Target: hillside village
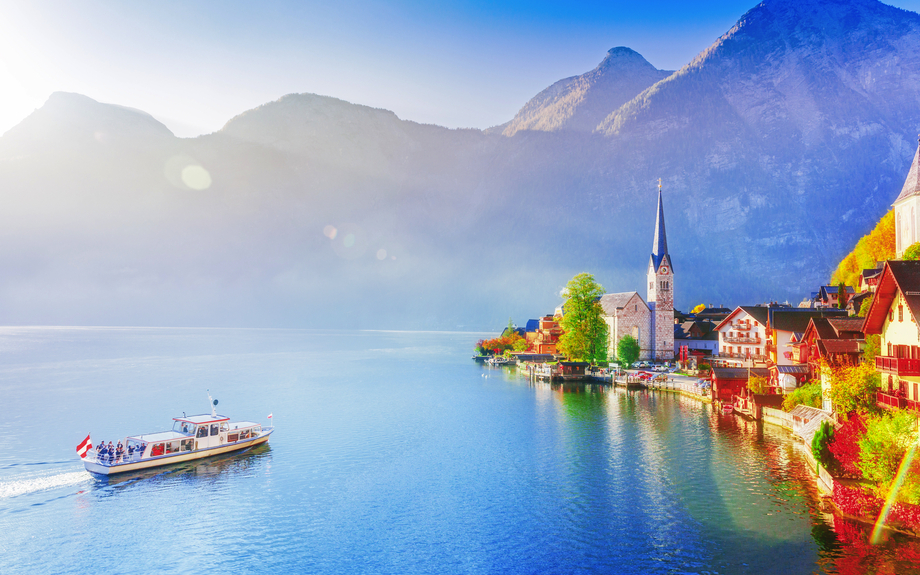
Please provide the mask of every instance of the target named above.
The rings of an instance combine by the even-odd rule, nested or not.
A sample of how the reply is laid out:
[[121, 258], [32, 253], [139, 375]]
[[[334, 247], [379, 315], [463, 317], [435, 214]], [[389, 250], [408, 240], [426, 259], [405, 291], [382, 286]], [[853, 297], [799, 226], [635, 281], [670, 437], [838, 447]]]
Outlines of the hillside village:
[[[647, 362], [669, 365], [675, 361], [684, 372], [698, 377], [695, 386], [676, 386], [678, 390], [722, 406], [724, 412], [786, 426], [812, 447], [822, 485], [839, 508], [849, 514], [874, 521], [908, 445], [915, 441], [920, 403], [920, 223], [920, 149], [919, 145], [902, 189], [893, 204], [893, 226], [882, 241], [894, 254], [851, 277], [852, 284], [822, 285], [797, 305], [773, 302], [731, 308], [700, 305], [689, 314], [673, 309], [676, 270], [668, 252], [660, 184], [652, 254], [648, 266], [647, 300], [636, 291], [602, 295], [597, 302], [607, 328], [607, 356], [616, 364], [618, 344], [626, 336], [639, 342], [639, 357]], [[502, 336], [515, 350], [505, 354], [527, 362], [528, 374], [557, 372], [534, 370], [533, 365], [561, 359], [560, 379], [579, 374], [600, 374], [578, 358], [559, 355], [566, 308], [565, 303], [552, 314], [527, 322], [524, 328], [509, 327]], [[894, 524], [920, 535], [920, 470], [916, 463], [898, 493]], [[488, 353], [491, 343], [480, 341], [480, 350]], [[858, 487], [867, 483], [872, 486], [868, 493]], [[623, 382], [636, 383], [638, 379], [626, 377]]]

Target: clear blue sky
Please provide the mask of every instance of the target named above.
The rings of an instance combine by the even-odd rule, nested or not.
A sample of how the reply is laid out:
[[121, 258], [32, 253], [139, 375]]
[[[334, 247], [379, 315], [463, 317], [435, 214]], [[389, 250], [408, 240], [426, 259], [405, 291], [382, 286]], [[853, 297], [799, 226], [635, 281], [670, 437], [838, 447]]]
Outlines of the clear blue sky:
[[[182, 137], [218, 130], [232, 116], [288, 93], [311, 92], [391, 110], [404, 119], [453, 127], [488, 127], [509, 120], [527, 100], [554, 81], [593, 69], [611, 47], [630, 46], [661, 69], [678, 69], [725, 32], [756, 2], [752, 0], [674, 1], [669, 0], [585, 2], [517, 1], [308, 1], [102, 1], [0, 0], [0, 134], [16, 124], [58, 90], [79, 92], [97, 100], [142, 109], [154, 115]], [[920, 0], [898, 0], [885, 3], [920, 12]]]

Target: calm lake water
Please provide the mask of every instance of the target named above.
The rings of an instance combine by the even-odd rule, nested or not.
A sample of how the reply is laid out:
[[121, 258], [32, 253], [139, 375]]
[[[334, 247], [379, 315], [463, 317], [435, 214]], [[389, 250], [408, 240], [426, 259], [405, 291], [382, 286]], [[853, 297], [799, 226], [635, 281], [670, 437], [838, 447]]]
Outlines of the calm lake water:
[[[555, 386], [527, 383], [512, 371], [482, 367], [470, 360], [472, 346], [482, 334], [273, 330], [106, 328], [0, 328], [0, 573], [151, 573], [155, 572], [300, 573], [919, 573], [917, 541], [895, 536], [882, 546], [867, 546], [864, 528], [818, 511], [818, 498], [800, 453], [782, 430], [715, 413], [709, 406], [670, 393], [626, 392], [601, 386]], [[219, 414], [266, 423], [271, 412], [277, 429], [268, 445], [245, 453], [105, 480], [84, 473], [74, 448], [91, 431], [94, 442], [170, 428], [172, 416], [208, 412], [207, 389], [219, 402]]]

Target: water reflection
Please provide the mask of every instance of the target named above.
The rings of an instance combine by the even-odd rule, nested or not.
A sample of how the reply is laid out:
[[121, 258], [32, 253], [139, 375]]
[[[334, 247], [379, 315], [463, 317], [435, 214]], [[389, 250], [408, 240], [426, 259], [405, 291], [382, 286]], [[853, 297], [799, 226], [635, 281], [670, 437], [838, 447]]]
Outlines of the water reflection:
[[166, 482], [181, 481], [191, 479], [213, 483], [226, 481], [235, 475], [245, 475], [253, 472], [264, 473], [270, 471], [271, 455], [271, 446], [267, 442], [239, 452], [173, 464], [161, 467], [117, 474], [110, 476], [93, 475], [94, 482], [91, 489], [102, 495], [111, 495], [137, 482], [162, 481]]

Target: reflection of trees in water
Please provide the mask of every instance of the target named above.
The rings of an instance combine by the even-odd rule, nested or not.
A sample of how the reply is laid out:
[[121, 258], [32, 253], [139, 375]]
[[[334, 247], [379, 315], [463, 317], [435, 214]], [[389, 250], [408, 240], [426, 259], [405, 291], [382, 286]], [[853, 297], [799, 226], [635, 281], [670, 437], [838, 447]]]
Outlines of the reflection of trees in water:
[[241, 451], [186, 462], [182, 462], [134, 472], [128, 472], [106, 477], [98, 477], [95, 487], [99, 495], [105, 496], [113, 495], [122, 489], [139, 482], [155, 481], [162, 482], [190, 479], [196, 480], [205, 479], [216, 481], [253, 469], [271, 460], [271, 448], [268, 443], [264, 443]]
[[869, 542], [871, 526], [834, 515], [833, 520], [833, 532], [836, 542], [835, 547], [828, 547], [826, 554], [822, 553], [820, 565], [829, 571], [833, 571], [843, 575], [861, 575], [867, 573], [899, 575], [913, 573], [920, 573], [920, 540], [897, 533], [890, 533], [887, 541], [879, 545], [873, 545]]

